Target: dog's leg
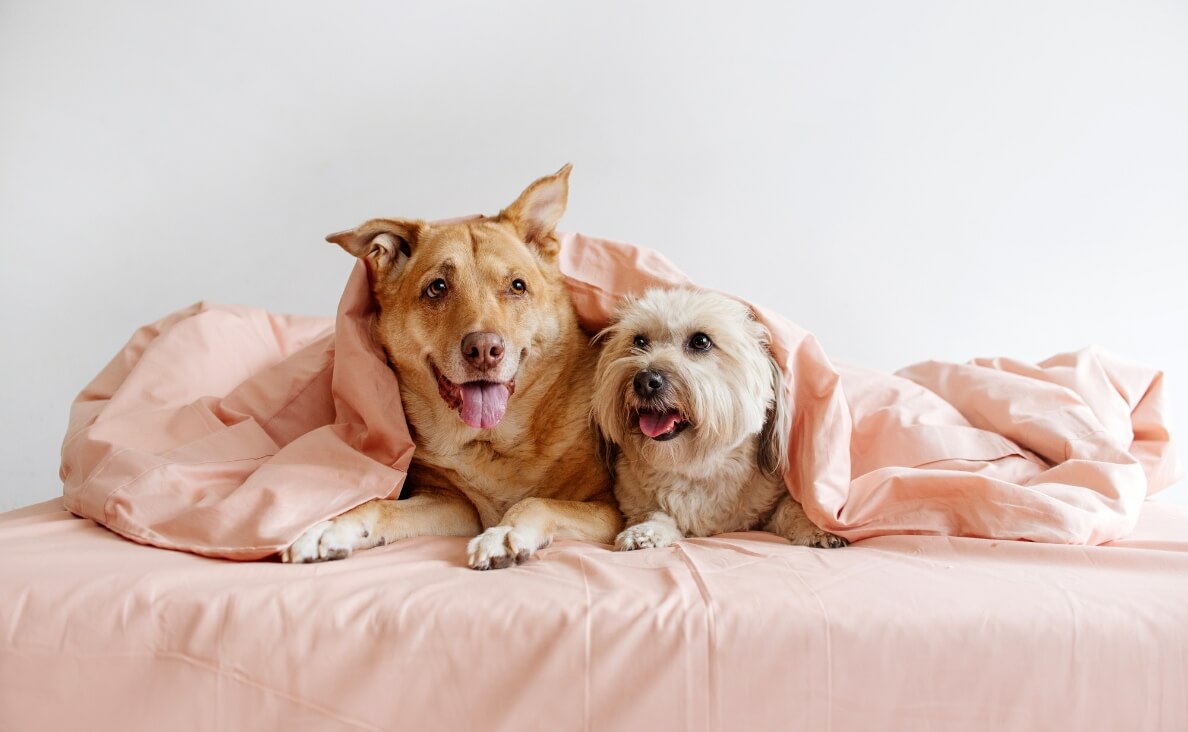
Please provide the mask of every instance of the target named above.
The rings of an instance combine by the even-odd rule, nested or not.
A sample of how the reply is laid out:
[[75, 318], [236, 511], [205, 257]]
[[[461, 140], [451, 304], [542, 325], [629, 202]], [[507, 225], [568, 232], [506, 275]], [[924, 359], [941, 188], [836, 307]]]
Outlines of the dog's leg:
[[824, 531], [811, 522], [798, 502], [788, 495], [780, 500], [774, 513], [763, 529], [788, 539], [792, 544], [824, 548], [837, 548], [846, 546], [848, 542], [843, 538]]
[[311, 528], [281, 554], [282, 561], [290, 563], [304, 563], [346, 558], [354, 551], [380, 546], [400, 539], [423, 535], [472, 536], [481, 529], [477, 512], [472, 504], [461, 495], [435, 492], [418, 494], [403, 500], [373, 500]]
[[506, 512], [500, 524], [492, 527], [472, 539], [468, 546], [468, 559], [470, 567], [483, 570], [503, 568], [528, 559], [538, 550], [547, 546], [556, 538], [569, 538], [604, 543], [611, 543], [622, 524], [622, 518], [617, 507], [609, 503], [559, 500], [530, 497], [517, 502]]
[[615, 548], [619, 551], [626, 551], [649, 548], [661, 548], [669, 546], [683, 538], [683, 534], [677, 526], [675, 520], [669, 515], [661, 511], [655, 511], [646, 515], [643, 520], [633, 523], [617, 536], [615, 542]]

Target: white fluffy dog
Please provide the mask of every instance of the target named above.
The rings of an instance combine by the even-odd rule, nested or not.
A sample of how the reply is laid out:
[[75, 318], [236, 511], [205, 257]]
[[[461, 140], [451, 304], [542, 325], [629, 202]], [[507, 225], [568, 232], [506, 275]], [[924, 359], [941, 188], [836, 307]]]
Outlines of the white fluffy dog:
[[628, 525], [616, 538], [616, 549], [625, 550], [668, 546], [685, 536], [707, 536], [725, 532], [764, 529], [802, 546], [843, 547], [846, 541], [816, 527], [789, 493], [782, 478], [787, 462], [790, 413], [782, 393], [782, 374], [767, 350], [768, 334], [743, 304], [719, 294], [688, 290], [649, 290], [641, 299], [627, 298], [616, 313], [614, 321], [599, 337], [605, 342], [598, 364], [593, 409], [594, 420], [606, 443], [617, 474], [615, 491]]

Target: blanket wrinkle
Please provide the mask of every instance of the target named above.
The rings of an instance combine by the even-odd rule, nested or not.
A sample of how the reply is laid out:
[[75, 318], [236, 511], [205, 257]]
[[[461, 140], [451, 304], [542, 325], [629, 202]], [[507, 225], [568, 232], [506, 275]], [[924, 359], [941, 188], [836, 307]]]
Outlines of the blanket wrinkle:
[[695, 585], [704, 610], [705, 636], [705, 681], [706, 687], [700, 695], [705, 705], [704, 718], [708, 729], [721, 729], [718, 711], [720, 707], [719, 699], [720, 689], [719, 676], [721, 672], [716, 651], [719, 642], [713, 594], [706, 584], [704, 576], [686, 547], [678, 543], [673, 546]]
[[588, 732], [593, 728], [592, 723], [593, 719], [591, 706], [592, 696], [591, 684], [593, 665], [592, 655], [593, 643], [593, 596], [585, 559], [579, 555], [577, 559], [577, 564], [581, 574], [584, 604], [583, 611], [582, 663], [583, 672], [582, 699], [582, 713], [583, 728]]
[[158, 656], [182, 662], [229, 680], [250, 686], [285, 699], [309, 710], [357, 729], [369, 732], [383, 732], [382, 728], [365, 723], [306, 699], [280, 690], [251, 678], [239, 670], [224, 668], [218, 665], [198, 659], [179, 651], [161, 651]]
[[[63, 501], [67, 509], [133, 540], [214, 557], [253, 561], [277, 553], [313, 525], [372, 499], [399, 497], [415, 448], [400, 401], [398, 380], [369, 329], [376, 311], [362, 263], [355, 263], [334, 319], [277, 315], [258, 309], [200, 302], [137, 330], [127, 344], [75, 399], [62, 448]], [[815, 336], [768, 308], [750, 306], [771, 334], [771, 351], [785, 374], [784, 397], [795, 407], [785, 483], [815, 524], [852, 541], [895, 533], [955, 535], [1072, 544], [1101, 544], [1130, 533], [1144, 499], [1176, 481], [1182, 473], [1166, 424], [1162, 373], [1092, 348], [1057, 355], [1033, 365], [1009, 358], [977, 358], [965, 364], [926, 361], [889, 374], [832, 362]], [[581, 324], [592, 333], [604, 328], [621, 297], [651, 288], [692, 287], [693, 283], [660, 253], [641, 247], [574, 234], [562, 235], [560, 267]]]
[[824, 698], [830, 701], [824, 705], [824, 730], [834, 730], [833, 718], [834, 682], [834, 657], [832, 645], [832, 624], [829, 614], [829, 606], [822, 598], [819, 591], [813, 587], [787, 559], [782, 559], [783, 563], [787, 566], [789, 576], [794, 577], [801, 586], [809, 595], [818, 608], [823, 631], [820, 635], [823, 639], [824, 647], [824, 658], [815, 663], [815, 667], [824, 668], [825, 683]]

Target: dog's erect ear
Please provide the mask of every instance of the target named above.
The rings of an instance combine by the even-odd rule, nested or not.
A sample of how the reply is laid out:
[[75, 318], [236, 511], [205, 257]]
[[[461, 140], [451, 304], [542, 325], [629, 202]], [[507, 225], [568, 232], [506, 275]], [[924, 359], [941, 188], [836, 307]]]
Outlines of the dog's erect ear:
[[535, 248], [543, 255], [552, 259], [559, 251], [560, 245], [553, 232], [566, 209], [568, 193], [568, 180], [572, 165], [567, 164], [555, 174], [541, 178], [533, 183], [509, 206], [499, 214], [499, 219], [511, 223], [522, 240]]
[[374, 279], [399, 271], [415, 249], [417, 239], [424, 225], [422, 221], [390, 219], [373, 219], [354, 229], [327, 235], [326, 241], [340, 245], [347, 252], [364, 261]]
[[788, 466], [788, 454], [790, 433], [792, 422], [792, 411], [785, 393], [783, 372], [773, 357], [769, 356], [774, 392], [774, 398], [767, 411], [764, 425], [760, 434], [759, 467], [768, 476], [782, 480]]

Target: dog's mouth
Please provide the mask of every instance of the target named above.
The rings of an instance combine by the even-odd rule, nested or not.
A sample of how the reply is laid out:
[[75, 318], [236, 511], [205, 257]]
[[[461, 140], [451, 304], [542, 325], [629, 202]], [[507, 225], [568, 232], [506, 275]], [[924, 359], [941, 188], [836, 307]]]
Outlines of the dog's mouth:
[[430, 361], [430, 366], [437, 381], [440, 396], [451, 411], [457, 410], [463, 422], [472, 427], [480, 429], [490, 429], [498, 425], [505, 415], [508, 401], [515, 389], [515, 381], [499, 382], [480, 380], [465, 382], [457, 384], [451, 381]]
[[660, 411], [656, 410], [642, 409], [638, 413], [639, 429], [644, 435], [656, 441], [665, 441], [673, 439], [688, 427], [689, 423], [678, 410], [666, 410]]

